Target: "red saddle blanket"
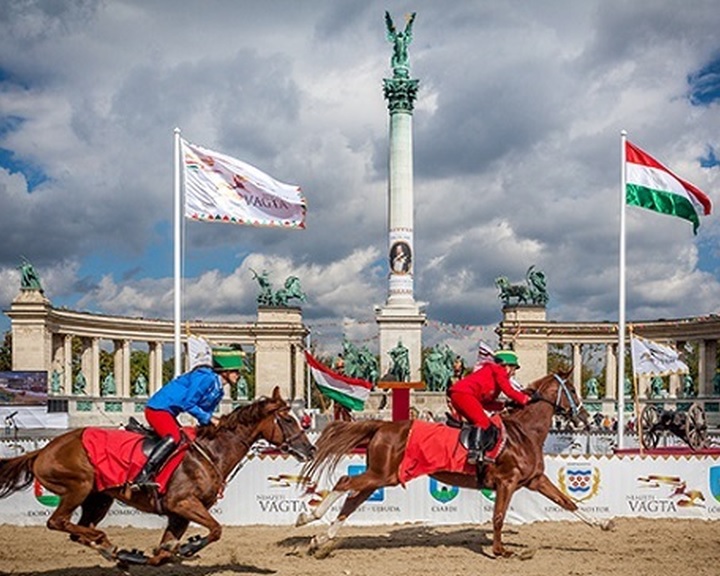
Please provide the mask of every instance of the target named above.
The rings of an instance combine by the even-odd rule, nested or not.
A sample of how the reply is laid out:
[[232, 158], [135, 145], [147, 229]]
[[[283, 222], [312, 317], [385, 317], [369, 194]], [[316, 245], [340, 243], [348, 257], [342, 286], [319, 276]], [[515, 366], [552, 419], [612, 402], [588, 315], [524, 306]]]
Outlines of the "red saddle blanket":
[[[130, 431], [95, 428], [86, 428], [82, 435], [82, 443], [95, 470], [95, 488], [100, 491], [110, 488], [122, 486], [133, 480], [148, 459], [142, 450], [143, 435]], [[187, 442], [183, 442], [179, 449], [173, 453], [156, 476], [155, 480], [159, 485], [158, 490], [160, 494], [165, 493], [169, 480], [185, 454], [189, 445]], [[184, 433], [193, 441], [196, 434], [195, 428], [184, 428]]]
[[451, 427], [444, 424], [415, 420], [412, 424], [408, 437], [404, 456], [399, 468], [399, 479], [403, 485], [415, 478], [441, 471], [475, 474], [475, 467], [467, 464], [467, 449], [459, 443], [460, 429]]

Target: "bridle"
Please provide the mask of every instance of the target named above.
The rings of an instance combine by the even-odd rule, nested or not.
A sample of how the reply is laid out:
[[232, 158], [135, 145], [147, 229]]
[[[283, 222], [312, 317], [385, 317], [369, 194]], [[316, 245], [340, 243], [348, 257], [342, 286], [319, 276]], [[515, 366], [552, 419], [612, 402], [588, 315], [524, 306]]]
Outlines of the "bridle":
[[291, 430], [291, 422], [294, 421], [292, 416], [288, 415], [285, 417], [280, 416], [280, 412], [285, 410], [287, 407], [280, 407], [274, 411], [273, 425], [278, 427], [283, 438], [283, 442], [277, 446], [283, 453], [292, 453], [295, 451], [293, 447], [296, 440], [301, 437], [304, 433], [299, 427], [295, 431]]
[[[536, 400], [548, 403], [553, 406], [554, 413], [573, 420], [576, 420], [582, 407], [582, 401], [576, 402], [574, 395], [571, 393], [567, 383], [569, 380], [561, 378], [558, 374], [552, 374], [558, 384], [557, 394], [554, 402], [542, 396]], [[565, 408], [561, 405], [563, 397], [566, 398], [569, 408]]]

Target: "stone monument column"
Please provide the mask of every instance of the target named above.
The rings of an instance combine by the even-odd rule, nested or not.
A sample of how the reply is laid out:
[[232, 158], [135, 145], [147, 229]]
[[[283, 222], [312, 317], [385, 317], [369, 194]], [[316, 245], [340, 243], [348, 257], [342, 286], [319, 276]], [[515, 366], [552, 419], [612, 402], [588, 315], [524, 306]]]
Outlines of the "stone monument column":
[[393, 55], [391, 59], [394, 77], [384, 79], [384, 95], [388, 103], [389, 117], [388, 231], [388, 249], [389, 287], [387, 300], [384, 306], [376, 307], [376, 319], [379, 329], [380, 373], [385, 376], [391, 367], [389, 352], [401, 342], [409, 351], [410, 381], [421, 381], [421, 330], [426, 318], [415, 301], [413, 277], [414, 272], [413, 185], [412, 116], [419, 80], [410, 78], [407, 48], [412, 39], [412, 26], [415, 16], [414, 12], [408, 19], [404, 31], [397, 30], [386, 11], [387, 38], [393, 45]]

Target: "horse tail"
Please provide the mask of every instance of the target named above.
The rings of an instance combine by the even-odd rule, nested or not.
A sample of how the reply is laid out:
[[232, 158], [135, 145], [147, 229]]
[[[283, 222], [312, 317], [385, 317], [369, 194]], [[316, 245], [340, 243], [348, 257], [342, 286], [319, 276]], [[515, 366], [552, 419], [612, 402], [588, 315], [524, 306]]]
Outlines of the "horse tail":
[[17, 457], [6, 459], [0, 459], [0, 498], [4, 498], [31, 485], [34, 478], [33, 465], [41, 450], [36, 451]]
[[330, 423], [322, 432], [315, 444], [316, 451], [312, 460], [305, 464], [301, 472], [301, 478], [306, 479], [319, 478], [323, 473], [332, 474], [342, 457], [358, 447], [366, 444], [370, 441], [377, 431], [385, 422], [378, 420], [368, 420], [347, 422], [338, 420]]

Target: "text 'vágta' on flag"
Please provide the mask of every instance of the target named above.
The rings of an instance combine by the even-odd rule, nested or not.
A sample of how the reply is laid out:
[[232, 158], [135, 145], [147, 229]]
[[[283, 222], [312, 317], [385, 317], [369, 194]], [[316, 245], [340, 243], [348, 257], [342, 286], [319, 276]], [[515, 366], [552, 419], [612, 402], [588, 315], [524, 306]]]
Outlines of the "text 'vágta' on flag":
[[692, 184], [680, 178], [642, 150], [627, 141], [626, 146], [626, 203], [644, 208], [664, 214], [675, 216], [692, 222], [694, 234], [700, 226], [699, 215], [710, 215], [712, 207], [711, 201], [707, 195]]
[[224, 222], [254, 226], [274, 226], [290, 228], [305, 228], [306, 201], [299, 186], [279, 182], [264, 172], [242, 161], [191, 143], [181, 139], [182, 159], [185, 195], [184, 212], [186, 218], [205, 221]]
[[679, 359], [679, 353], [672, 347], [639, 337], [633, 336], [631, 339], [631, 349], [634, 375], [640, 376], [645, 375], [659, 376], [670, 374], [680, 374], [689, 373], [689, 369], [687, 365]]
[[305, 356], [315, 383], [322, 394], [348, 409], [358, 411], [362, 410], [373, 386], [371, 382], [360, 379], [348, 377], [333, 371], [318, 362], [307, 350]]

